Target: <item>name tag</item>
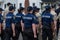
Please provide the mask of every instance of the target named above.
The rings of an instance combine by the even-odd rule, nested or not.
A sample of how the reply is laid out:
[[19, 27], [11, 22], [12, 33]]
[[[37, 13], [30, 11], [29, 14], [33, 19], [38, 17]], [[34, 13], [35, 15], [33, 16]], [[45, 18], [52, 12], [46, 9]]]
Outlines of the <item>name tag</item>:
[[22, 17], [20, 16], [15, 16], [20, 18]]
[[13, 17], [9, 16], [5, 17], [8, 18], [9, 18], [9, 19]]
[[50, 16], [43, 16], [45, 15], [41, 16], [44, 18], [45, 17], [46, 18], [50, 18]]
[[30, 17], [23, 17], [23, 19], [28, 19], [32, 20], [32, 18]]

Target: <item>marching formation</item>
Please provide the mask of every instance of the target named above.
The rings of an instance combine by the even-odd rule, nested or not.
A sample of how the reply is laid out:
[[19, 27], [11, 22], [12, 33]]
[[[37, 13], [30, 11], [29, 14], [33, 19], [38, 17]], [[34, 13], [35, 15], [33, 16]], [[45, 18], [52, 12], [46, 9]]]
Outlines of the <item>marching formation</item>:
[[[39, 35], [41, 32], [42, 37], [41, 35], [42, 39], [43, 40], [48, 40], [46, 39], [51, 40], [58, 40], [59, 27], [60, 23], [60, 5], [59, 3], [59, 8], [57, 9], [56, 10], [54, 5], [48, 6], [50, 5], [45, 6], [45, 9], [40, 16], [39, 11], [41, 9], [35, 6], [34, 7], [28, 6], [27, 9], [27, 13], [25, 13], [25, 8], [24, 7], [20, 7], [17, 11], [19, 11], [15, 14], [17, 15], [14, 15], [15, 7], [11, 5], [13, 4], [9, 3], [7, 4], [8, 8], [7, 6], [6, 10], [2, 10], [4, 9], [0, 8], [0, 34], [1, 40], [12, 40], [10, 39], [14, 40], [18, 40], [19, 38], [20, 32], [22, 34], [23, 40], [42, 40], [40, 39], [39, 38], [40, 35]], [[2, 11], [4, 11], [4, 13], [2, 16]], [[5, 26], [2, 25], [6, 24], [5, 25]], [[56, 38], [53, 37], [57, 36], [56, 37]], [[40, 30], [41, 30], [42, 31], [40, 31]]]

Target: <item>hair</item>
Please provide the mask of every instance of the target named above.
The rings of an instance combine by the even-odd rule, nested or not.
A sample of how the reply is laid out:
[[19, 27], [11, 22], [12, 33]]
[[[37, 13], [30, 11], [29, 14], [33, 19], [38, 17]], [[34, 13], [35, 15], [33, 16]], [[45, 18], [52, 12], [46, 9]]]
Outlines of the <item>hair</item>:
[[37, 13], [37, 10], [33, 10], [33, 14], [34, 16], [36, 11]]
[[18, 13], [21, 13], [21, 11], [22, 10], [18, 9]]
[[52, 4], [51, 8], [55, 8], [54, 4], [53, 6]]
[[29, 12], [33, 10], [34, 9], [30, 6], [28, 7], [27, 8], [28, 13]]
[[20, 13], [25, 9], [18, 9], [18, 13]]
[[7, 3], [7, 6], [12, 5], [11, 3]]

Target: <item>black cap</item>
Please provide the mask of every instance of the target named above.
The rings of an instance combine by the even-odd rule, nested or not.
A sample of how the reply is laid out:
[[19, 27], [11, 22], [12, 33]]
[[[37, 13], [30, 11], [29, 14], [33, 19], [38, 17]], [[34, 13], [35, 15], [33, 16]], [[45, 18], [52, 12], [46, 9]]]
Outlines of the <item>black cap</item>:
[[51, 8], [55, 8], [55, 5], [52, 5]]
[[34, 9], [32, 10], [40, 10], [40, 8], [37, 8], [36, 6], [32, 8]]
[[35, 6], [34, 5], [33, 10], [36, 10], [38, 8]]
[[8, 5], [6, 6], [12, 5], [10, 2], [6, 4]]
[[48, 10], [52, 8], [48, 5], [46, 6], [45, 7], [46, 10]]
[[26, 9], [23, 7], [18, 8], [21, 10], [22, 10]]
[[9, 9], [10, 12], [12, 10], [16, 8], [12, 6], [10, 6]]
[[40, 8], [37, 8], [37, 10], [40, 10]]
[[60, 4], [58, 4], [59, 5], [60, 7]]
[[0, 11], [4, 11], [1, 7], [0, 10]]
[[29, 11], [33, 10], [33, 7], [29, 6], [28, 8], [27, 6], [27, 11]]
[[37, 7], [35, 7], [37, 6], [33, 7], [33, 11], [37, 12], [35, 11], [37, 11]]

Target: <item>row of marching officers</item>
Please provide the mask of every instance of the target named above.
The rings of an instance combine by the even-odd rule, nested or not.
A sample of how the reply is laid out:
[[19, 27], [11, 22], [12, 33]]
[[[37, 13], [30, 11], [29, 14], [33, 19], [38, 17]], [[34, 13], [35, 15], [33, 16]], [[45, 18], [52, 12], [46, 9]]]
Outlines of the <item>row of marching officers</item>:
[[[27, 8], [27, 12], [24, 16], [23, 12], [25, 12], [25, 8], [21, 7], [18, 9], [18, 12], [15, 16], [14, 14], [15, 8], [12, 6], [9, 7], [9, 11], [6, 15], [5, 20], [6, 25], [5, 23], [5, 30], [3, 30], [3, 21], [4, 19], [2, 15], [2, 11], [4, 11], [1, 7], [0, 10], [0, 35], [2, 40], [11, 40], [12, 37], [12, 40], [18, 40], [19, 38], [20, 33], [22, 33], [23, 39], [24, 40], [38, 40], [38, 34], [39, 36], [38, 31], [38, 29], [41, 28], [42, 30], [41, 29], [42, 34], [41, 38], [42, 36], [42, 40], [48, 40], [46, 39], [51, 40], [53, 40], [53, 35], [55, 35], [57, 33], [58, 36], [58, 30], [57, 31], [55, 34], [56, 29], [59, 29], [57, 28], [56, 24], [57, 26], [57, 19], [59, 19], [60, 15], [56, 16], [58, 15], [56, 14], [59, 10], [56, 10], [56, 13], [55, 11], [55, 6], [49, 6], [49, 5], [45, 7], [45, 12], [44, 10], [42, 14], [41, 15], [42, 16], [37, 16], [40, 14], [36, 14], [39, 13], [39, 8], [35, 7], [28, 6]], [[59, 4], [59, 6], [60, 6], [60, 5]], [[38, 21], [38, 19], [39, 19], [39, 20]], [[58, 22], [59, 22], [59, 21], [58, 20]]]
[[[10, 39], [14, 40], [18, 40], [19, 38], [19, 34], [22, 33], [23, 39], [24, 40], [38, 40], [37, 37], [37, 27], [36, 27], [38, 24], [37, 17], [34, 15], [39, 12], [39, 8], [35, 7], [30, 7], [32, 6], [27, 7], [27, 9], [28, 13], [24, 15], [23, 13], [25, 9], [26, 8], [20, 7], [18, 10], [18, 12], [15, 16], [14, 14], [15, 8], [13, 6], [9, 6], [9, 12], [7, 13], [5, 18], [2, 16], [2, 11], [4, 11], [1, 7], [0, 10], [0, 17], [1, 15], [0, 20], [0, 29], [1, 27], [0, 32], [1, 36], [1, 40], [12, 40]], [[3, 20], [5, 19], [5, 29], [3, 31]]]

